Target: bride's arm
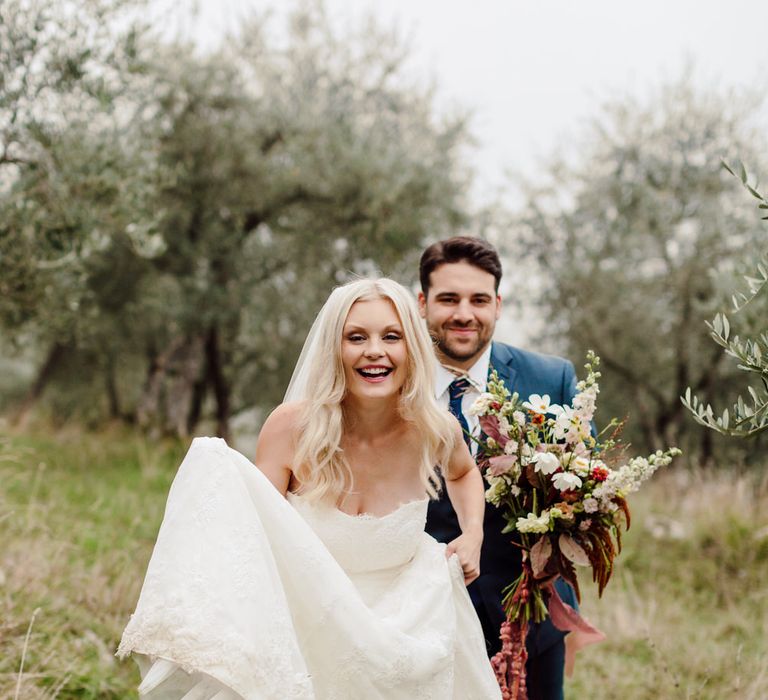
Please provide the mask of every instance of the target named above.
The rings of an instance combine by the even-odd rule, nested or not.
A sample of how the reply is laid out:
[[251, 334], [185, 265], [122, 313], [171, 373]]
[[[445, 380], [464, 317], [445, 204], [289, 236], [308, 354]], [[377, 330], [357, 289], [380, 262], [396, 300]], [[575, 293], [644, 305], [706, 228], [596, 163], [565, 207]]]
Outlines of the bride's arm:
[[282, 495], [286, 495], [292, 475], [291, 467], [295, 446], [295, 432], [301, 404], [294, 402], [280, 405], [269, 415], [262, 428], [258, 440], [255, 458], [255, 464], [267, 477]]
[[483, 538], [483, 520], [485, 509], [484, 485], [482, 476], [463, 438], [461, 429], [457, 420], [455, 446], [447, 469], [443, 469], [448, 496], [457, 515], [462, 535], [448, 544], [446, 551], [448, 556], [454, 553], [458, 555], [467, 585], [479, 575], [480, 551]]

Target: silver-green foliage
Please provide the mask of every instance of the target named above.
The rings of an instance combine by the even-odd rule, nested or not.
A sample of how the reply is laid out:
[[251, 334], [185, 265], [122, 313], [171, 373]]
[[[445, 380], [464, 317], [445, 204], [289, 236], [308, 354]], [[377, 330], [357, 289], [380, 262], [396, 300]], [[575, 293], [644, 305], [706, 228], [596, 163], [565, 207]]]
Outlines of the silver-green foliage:
[[[413, 84], [406, 72], [407, 49], [396, 35], [371, 25], [356, 33], [338, 31], [324, 14], [321, 3], [298, 4], [284, 28], [260, 16], [243, 25], [242, 36], [209, 53], [161, 41], [139, 28], [132, 34], [133, 62], [128, 67], [112, 59], [107, 41], [98, 61], [94, 52], [70, 82], [50, 93], [59, 114], [41, 131], [28, 119], [22, 140], [27, 159], [7, 166], [9, 186], [0, 190], [0, 249], [5, 273], [0, 281], [0, 325], [37, 363], [41, 380], [47, 367], [59, 364], [48, 386], [63, 398], [59, 415], [85, 407], [95, 419], [108, 413], [180, 433], [192, 427], [202, 413], [215, 412], [223, 433], [229, 415], [255, 405], [267, 407], [279, 401], [305, 332], [331, 287], [355, 274], [415, 272], [415, 257], [428, 237], [454, 232], [465, 219], [463, 197], [468, 179], [458, 160], [467, 136], [464, 114], [437, 117], [431, 88]], [[59, 21], [35, 39], [52, 50], [74, 43]], [[110, 74], [112, 90], [102, 97], [84, 89], [100, 74]], [[16, 14], [17, 35], [35, 34], [36, 24]], [[41, 0], [51, 18], [63, 9], [53, 0]], [[26, 49], [21, 44], [16, 51], [23, 62]]]
[[[688, 387], [682, 401], [698, 423], [724, 435], [740, 437], [750, 437], [768, 430], [768, 330], [759, 331], [752, 337], [743, 337], [731, 333], [731, 324], [726, 313], [718, 313], [707, 325], [715, 342], [723, 348], [726, 354], [737, 361], [739, 369], [749, 374], [757, 382], [747, 387], [749, 395], [747, 399], [740, 395], [730, 410], [726, 408], [717, 416], [710, 403], [703, 401]], [[744, 276], [746, 291], [736, 291], [732, 297], [733, 313], [741, 312], [758, 297], [768, 293], [768, 254], [763, 254], [755, 266], [753, 274]], [[733, 175], [739, 178], [749, 193], [759, 201], [758, 207], [762, 210], [768, 210], [768, 200], [749, 182], [746, 168], [740, 162], [735, 170], [723, 162], [724, 167]]]
[[520, 295], [532, 290], [543, 320], [541, 346], [577, 358], [593, 347], [602, 359], [604, 408], [608, 415], [630, 416], [623, 437], [639, 450], [657, 449], [670, 444], [679, 445], [687, 454], [713, 458], [720, 447], [715, 435], [691, 422], [679, 398], [689, 386], [709, 402], [731, 390], [738, 371], [727, 363], [718, 348], [699, 341], [696, 331], [728, 301], [734, 278], [743, 269], [745, 253], [753, 249], [760, 235], [752, 215], [734, 201], [738, 183], [718, 166], [722, 153], [734, 147], [760, 163], [763, 143], [752, 98], [701, 89], [685, 77], [663, 86], [646, 99], [616, 98], [596, 115], [594, 127], [585, 130], [570, 158], [552, 162], [549, 183], [531, 189], [526, 209], [512, 230], [520, 240], [508, 249], [511, 257], [528, 256], [540, 264], [536, 274], [522, 265], [511, 265], [507, 277], [518, 278]]

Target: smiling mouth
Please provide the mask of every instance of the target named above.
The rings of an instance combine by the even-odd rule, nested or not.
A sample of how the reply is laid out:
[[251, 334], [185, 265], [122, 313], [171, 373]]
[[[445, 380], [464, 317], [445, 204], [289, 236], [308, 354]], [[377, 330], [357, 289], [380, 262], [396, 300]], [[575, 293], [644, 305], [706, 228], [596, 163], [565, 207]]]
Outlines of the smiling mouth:
[[368, 367], [366, 368], [357, 368], [356, 372], [364, 378], [368, 380], [382, 380], [391, 374], [395, 369], [391, 367]]

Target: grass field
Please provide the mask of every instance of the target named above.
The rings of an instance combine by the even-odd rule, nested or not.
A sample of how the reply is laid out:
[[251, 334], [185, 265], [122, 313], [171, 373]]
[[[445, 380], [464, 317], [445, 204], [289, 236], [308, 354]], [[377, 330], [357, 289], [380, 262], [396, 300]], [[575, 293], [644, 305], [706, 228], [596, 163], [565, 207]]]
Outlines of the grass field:
[[[166, 492], [186, 446], [153, 443], [141, 437], [117, 432], [94, 435], [65, 433], [20, 435], [0, 441], [0, 698], [134, 698], [138, 675], [132, 662], [118, 663], [113, 654], [121, 631], [132, 611], [163, 511]], [[765, 475], [674, 471], [661, 475], [631, 502], [634, 519], [614, 576], [601, 601], [583, 577], [583, 612], [609, 636], [607, 641], [581, 651], [574, 676], [566, 685], [566, 699], [616, 700], [716, 699], [763, 700], [768, 697], [768, 479]]]

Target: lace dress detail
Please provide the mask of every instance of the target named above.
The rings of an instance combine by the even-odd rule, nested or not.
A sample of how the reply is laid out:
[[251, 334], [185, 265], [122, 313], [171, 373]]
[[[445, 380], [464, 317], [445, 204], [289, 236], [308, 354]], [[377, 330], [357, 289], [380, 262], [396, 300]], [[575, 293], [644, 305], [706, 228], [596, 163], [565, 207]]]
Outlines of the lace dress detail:
[[444, 548], [424, 532], [427, 499], [404, 504], [386, 516], [351, 516], [329, 506], [311, 503], [292, 493], [285, 500], [253, 464], [217, 438], [195, 439], [172, 485], [165, 515], [136, 609], [124, 633], [117, 655], [136, 654], [144, 678], [139, 694], [152, 700], [179, 700], [183, 697], [222, 700], [361, 700], [493, 700], [501, 697], [486, 655], [480, 625], [473, 611], [456, 558], [445, 559]]

